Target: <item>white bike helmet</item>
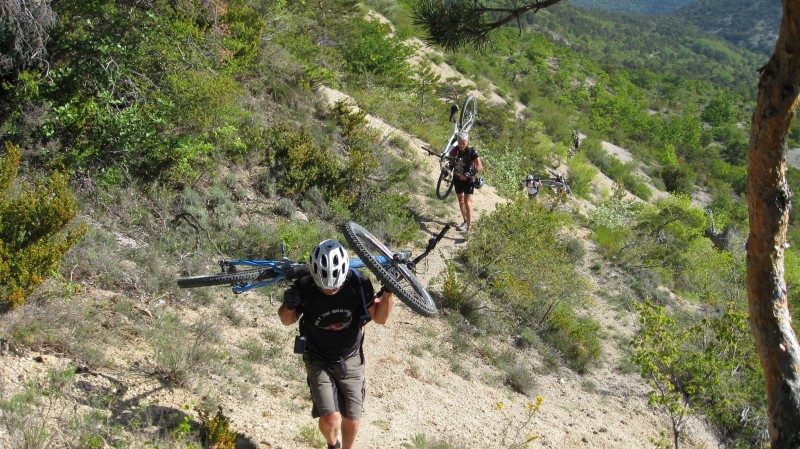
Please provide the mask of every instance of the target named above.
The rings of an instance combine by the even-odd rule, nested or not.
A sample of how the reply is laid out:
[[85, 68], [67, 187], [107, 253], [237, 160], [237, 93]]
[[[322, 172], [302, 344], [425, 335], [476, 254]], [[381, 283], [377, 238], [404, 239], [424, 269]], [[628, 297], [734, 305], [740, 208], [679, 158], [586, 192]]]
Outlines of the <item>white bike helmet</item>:
[[460, 142], [469, 142], [469, 136], [467, 132], [459, 132], [457, 135], [457, 141]]
[[533, 174], [528, 174], [525, 179], [527, 181], [533, 181], [534, 179], [534, 178]]
[[341, 244], [334, 240], [329, 239], [321, 242], [315, 247], [311, 254], [309, 263], [311, 275], [318, 287], [326, 289], [337, 289], [343, 285], [346, 279], [349, 269], [349, 258], [347, 252]]

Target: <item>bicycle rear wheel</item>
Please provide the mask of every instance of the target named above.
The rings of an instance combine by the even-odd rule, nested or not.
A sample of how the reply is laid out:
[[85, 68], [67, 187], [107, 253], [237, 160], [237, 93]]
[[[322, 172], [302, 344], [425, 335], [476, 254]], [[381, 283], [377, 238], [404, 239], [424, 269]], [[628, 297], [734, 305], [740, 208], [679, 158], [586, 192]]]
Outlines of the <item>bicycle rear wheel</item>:
[[[394, 252], [372, 234], [357, 223], [350, 221], [344, 225], [344, 235], [354, 250], [374, 275], [383, 283], [388, 286], [396, 296], [417, 313], [428, 317], [436, 314], [437, 308], [430, 294], [407, 266], [402, 263], [393, 262], [393, 256]], [[377, 261], [376, 256], [382, 256], [391, 262], [383, 265]]]
[[461, 111], [459, 122], [459, 130], [464, 132], [468, 132], [470, 130], [474, 123], [477, 112], [477, 99], [473, 96], [468, 96], [464, 103], [463, 107]]
[[223, 285], [235, 285], [265, 280], [276, 276], [276, 271], [272, 268], [258, 268], [229, 273], [223, 273], [211, 275], [203, 275], [180, 278], [177, 281], [178, 286], [182, 288], [190, 288]]
[[453, 186], [453, 177], [452, 170], [447, 170], [443, 168], [441, 171], [438, 181], [437, 180], [436, 193], [437, 197], [441, 200], [445, 200], [449, 195], [452, 190]]

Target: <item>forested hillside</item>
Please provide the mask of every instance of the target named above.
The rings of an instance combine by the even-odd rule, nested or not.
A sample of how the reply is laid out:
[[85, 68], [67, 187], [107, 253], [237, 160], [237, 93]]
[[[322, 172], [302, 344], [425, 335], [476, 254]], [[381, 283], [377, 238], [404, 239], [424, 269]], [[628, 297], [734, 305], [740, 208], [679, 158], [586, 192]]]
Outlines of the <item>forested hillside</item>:
[[768, 0], [757, 0], [733, 5], [729, 2], [718, 0], [699, 0], [683, 7], [670, 14], [675, 17], [693, 24], [707, 32], [739, 47], [770, 56], [774, 48], [782, 11], [780, 3]]
[[571, 3], [587, 8], [621, 12], [659, 15], [669, 13], [679, 8], [696, 2], [698, 0], [671, 0], [667, 1], [647, 0], [571, 0]]
[[[276, 322], [282, 287], [259, 288], [245, 298], [215, 289], [179, 290], [175, 278], [218, 270], [217, 259], [280, 258], [283, 243], [292, 259], [304, 260], [317, 241], [342, 237], [341, 224], [355, 220], [394, 247], [421, 248], [432, 229], [456, 220], [457, 205], [437, 199], [429, 181], [430, 159], [414, 138], [441, 149], [452, 131], [446, 111], [471, 93], [481, 98], [472, 138], [480, 152], [489, 188], [504, 198], [482, 213], [471, 234], [452, 237], [437, 273], [426, 273], [441, 315], [428, 320], [404, 313], [392, 331], [403, 336], [380, 352], [384, 378], [376, 379], [382, 399], [400, 397], [408, 381], [425, 393], [425, 401], [394, 404], [399, 416], [425, 421], [396, 422], [389, 413], [370, 422], [371, 442], [391, 434], [390, 448], [519, 447], [520, 441], [566, 447], [596, 437], [614, 446], [608, 427], [575, 429], [574, 423], [604, 418], [610, 401], [625, 417], [610, 416], [629, 448], [678, 441], [703, 446], [674, 424], [692, 416], [727, 448], [755, 447], [766, 443], [763, 379], [749, 334], [743, 282], [747, 143], [757, 72], [767, 56], [720, 40], [682, 16], [649, 17], [582, 8], [564, 2], [494, 33], [488, 49], [441, 52], [421, 47], [422, 32], [413, 24], [414, 1], [154, 0], [67, 0], [2, 8], [0, 50], [0, 355], [15, 375], [0, 375], [0, 446], [26, 441], [30, 447], [231, 447], [236, 416], [241, 447], [320, 447], [319, 435], [310, 418], [301, 364], [288, 348], [295, 331]], [[519, 188], [527, 172], [547, 176], [554, 171], [566, 172], [573, 195], [566, 199], [543, 192], [540, 202], [527, 200]], [[484, 406], [464, 426], [462, 410], [436, 396], [455, 384], [463, 395], [489, 391], [499, 396], [460, 398]], [[798, 249], [787, 248], [786, 280], [795, 315], [800, 307]], [[578, 401], [569, 405], [536, 400], [544, 385]], [[520, 405], [521, 414], [500, 419], [504, 403]], [[627, 148], [625, 162], [605, 150], [611, 143]], [[352, 101], [328, 102], [320, 92], [334, 90]], [[398, 132], [378, 134], [366, 114]], [[800, 189], [800, 172], [790, 168], [791, 186]], [[446, 415], [454, 425], [444, 427], [429, 415]], [[536, 418], [547, 416], [547, 428], [538, 435]], [[656, 406], [644, 414], [635, 404], [649, 401]], [[444, 65], [459, 75], [442, 78]], [[792, 241], [800, 239], [796, 223], [790, 231]], [[792, 199], [795, 224], [800, 198]], [[598, 177], [612, 185], [598, 189]], [[583, 136], [576, 149], [573, 131]]]
[[778, 2], [763, 0], [735, 4], [722, 0], [681, 0], [665, 1], [631, 0], [620, 1], [608, 0], [571, 0], [573, 4], [587, 8], [618, 13], [660, 16], [653, 19], [678, 27], [680, 35], [686, 35], [689, 23], [701, 31], [744, 49], [766, 55], [771, 54], [777, 37], [779, 20], [781, 15], [781, 6]]

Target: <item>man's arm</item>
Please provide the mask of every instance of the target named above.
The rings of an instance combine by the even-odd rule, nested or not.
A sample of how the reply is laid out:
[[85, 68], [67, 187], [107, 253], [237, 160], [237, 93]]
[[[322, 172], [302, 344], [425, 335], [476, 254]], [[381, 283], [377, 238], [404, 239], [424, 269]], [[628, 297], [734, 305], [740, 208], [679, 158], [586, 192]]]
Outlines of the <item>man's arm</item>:
[[279, 308], [278, 315], [283, 325], [290, 325], [298, 321], [300, 315], [297, 311], [296, 308], [302, 305], [303, 299], [299, 289], [296, 285], [285, 290], [282, 304]]
[[479, 156], [478, 158], [476, 158], [473, 165], [476, 172], [476, 173], [484, 169], [480, 158]]
[[295, 311], [297, 310], [287, 308], [283, 303], [278, 310], [278, 315], [282, 324], [287, 325], [291, 325], [297, 322], [299, 318], [299, 314]]
[[393, 306], [393, 294], [387, 290], [383, 290], [382, 296], [376, 300], [374, 304], [367, 309], [371, 317], [372, 321], [382, 325], [387, 322]]

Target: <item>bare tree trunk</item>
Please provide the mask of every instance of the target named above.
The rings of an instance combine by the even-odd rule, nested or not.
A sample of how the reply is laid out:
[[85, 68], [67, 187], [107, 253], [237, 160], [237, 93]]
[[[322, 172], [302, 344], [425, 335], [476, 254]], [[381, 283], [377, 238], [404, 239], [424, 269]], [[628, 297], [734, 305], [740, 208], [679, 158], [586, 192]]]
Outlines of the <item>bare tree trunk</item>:
[[784, 274], [784, 262], [790, 202], [790, 194], [786, 178], [786, 155], [788, 130], [794, 117], [800, 93], [800, 0], [782, 0], [783, 16], [775, 52], [761, 73], [756, 108], [753, 114], [749, 150], [748, 185], [748, 203], [750, 232], [747, 245], [747, 287], [751, 326], [766, 381], [769, 432], [772, 449], [800, 449], [800, 347], [791, 325]]

